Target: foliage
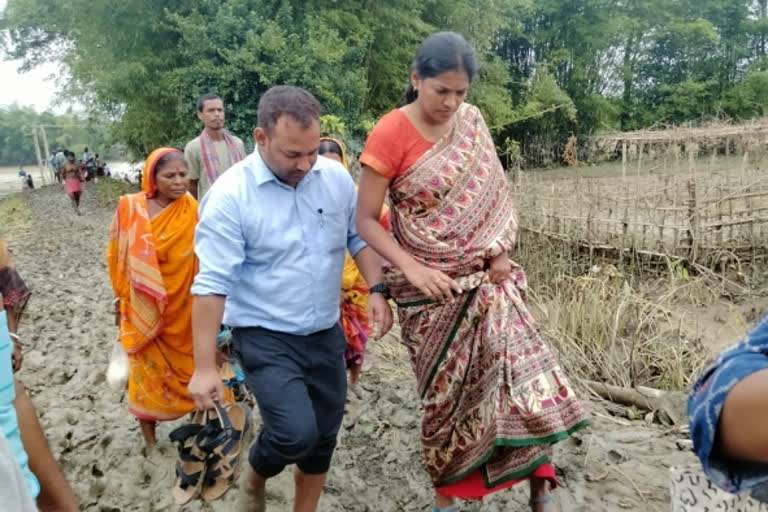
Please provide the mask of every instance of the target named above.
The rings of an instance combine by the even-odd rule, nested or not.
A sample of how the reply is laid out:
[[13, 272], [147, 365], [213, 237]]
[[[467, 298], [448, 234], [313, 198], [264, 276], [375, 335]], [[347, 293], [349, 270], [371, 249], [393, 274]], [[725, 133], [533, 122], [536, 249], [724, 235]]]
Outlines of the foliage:
[[[73, 114], [55, 115], [49, 112], [37, 113], [32, 107], [11, 106], [0, 108], [0, 165], [6, 166], [17, 165], [27, 165], [36, 163], [35, 143], [33, 134], [36, 126], [43, 125], [48, 141], [49, 148], [52, 152], [61, 147], [70, 149], [78, 154], [87, 146], [105, 157], [109, 156], [110, 145], [107, 139], [106, 127], [104, 123]], [[46, 159], [42, 137], [38, 130], [39, 144], [42, 158]]]
[[337, 116], [328, 114], [321, 117], [320, 122], [321, 130], [324, 135], [335, 138], [342, 139], [346, 136], [347, 131], [346, 126], [343, 120]]
[[[160, 2], [141, 0], [9, 0], [0, 20], [0, 28], [8, 29], [7, 56], [22, 59], [28, 68], [48, 59], [62, 60], [72, 77], [61, 92], [86, 104], [92, 113], [116, 120], [110, 135], [140, 157], [159, 144], [181, 146], [201, 130], [194, 106], [196, 96], [214, 90], [226, 100], [229, 129], [249, 141], [261, 94], [275, 84], [288, 83], [308, 87], [321, 101], [335, 133], [359, 146], [379, 116], [401, 104], [417, 44], [429, 33], [445, 29], [462, 32], [478, 51], [482, 65], [481, 76], [471, 89], [470, 100], [481, 108], [500, 147], [507, 138], [517, 142], [527, 166], [559, 162], [570, 135], [583, 140], [600, 131], [646, 127], [659, 122], [679, 123], [717, 115], [740, 119], [764, 114], [768, 99], [768, 0], [424, 0], [418, 3], [405, 0], [171, 0]], [[98, 31], [83, 29], [82, 12], [99, 21]]]
[[120, 197], [126, 194], [133, 193], [138, 191], [138, 185], [128, 183], [108, 177], [98, 179], [100, 180], [94, 184], [95, 188], [95, 194], [101, 204], [110, 208], [116, 207]]

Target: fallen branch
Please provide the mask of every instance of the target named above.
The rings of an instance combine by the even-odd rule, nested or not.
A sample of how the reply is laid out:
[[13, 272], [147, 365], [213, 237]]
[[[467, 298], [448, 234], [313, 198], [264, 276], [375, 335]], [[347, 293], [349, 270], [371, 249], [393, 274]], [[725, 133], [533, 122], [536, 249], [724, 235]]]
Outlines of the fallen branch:
[[542, 115], [556, 111], [568, 105], [566, 103], [562, 103], [530, 114], [519, 118], [517, 118], [499, 125], [492, 126], [489, 130], [493, 132], [500, 129], [529, 119], [541, 117]]
[[626, 388], [588, 380], [584, 383], [600, 397], [615, 403], [626, 406], [633, 406], [640, 409], [657, 413], [659, 419], [671, 425], [680, 425], [686, 422], [685, 408], [686, 396], [683, 392], [665, 391], [639, 386], [635, 388]]

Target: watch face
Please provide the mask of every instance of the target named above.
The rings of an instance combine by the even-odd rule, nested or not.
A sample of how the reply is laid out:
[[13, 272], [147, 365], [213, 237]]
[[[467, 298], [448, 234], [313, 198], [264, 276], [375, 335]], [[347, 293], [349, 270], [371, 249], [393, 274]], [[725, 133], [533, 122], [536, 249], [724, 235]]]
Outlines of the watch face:
[[374, 286], [370, 289], [371, 294], [372, 293], [381, 293], [386, 295], [386, 293], [388, 289], [386, 285], [384, 284], [378, 284]]

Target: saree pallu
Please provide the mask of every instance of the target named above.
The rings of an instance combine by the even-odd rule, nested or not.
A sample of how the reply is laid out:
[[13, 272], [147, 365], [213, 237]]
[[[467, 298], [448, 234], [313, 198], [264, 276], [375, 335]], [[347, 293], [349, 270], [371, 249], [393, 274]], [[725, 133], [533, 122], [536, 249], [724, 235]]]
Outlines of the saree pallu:
[[372, 331], [368, 321], [367, 311], [369, 295], [368, 287], [351, 255], [347, 251], [342, 274], [341, 288], [342, 294], [340, 308], [340, 317], [339, 322], [344, 333], [347, 344], [345, 351], [345, 359], [347, 367], [362, 364], [368, 338]]
[[[361, 274], [352, 256], [347, 251], [342, 274], [341, 288], [342, 294], [340, 308], [340, 323], [347, 342], [345, 353], [345, 359], [347, 367], [363, 364], [368, 338], [372, 332], [372, 327], [369, 323], [367, 310], [368, 306], [369, 292], [368, 286]], [[389, 232], [389, 208], [384, 204], [379, 222]]]
[[197, 220], [197, 203], [189, 194], [177, 199], [151, 220], [148, 215], [146, 194], [142, 192], [121, 197], [112, 225], [107, 257], [108, 268], [116, 297], [120, 299], [120, 340], [129, 358], [128, 398], [131, 413], [141, 419], [154, 421], [176, 419], [196, 408], [186, 388], [194, 372], [193, 341], [191, 323], [192, 299], [189, 292], [198, 266], [194, 250], [194, 231]]
[[[526, 284], [524, 272], [514, 263], [513, 277], [498, 285], [491, 284], [485, 270], [486, 260], [514, 248], [517, 223], [507, 182], [492, 140], [478, 109], [465, 103], [456, 114], [454, 128], [390, 184], [391, 219], [393, 234], [404, 250], [424, 265], [444, 272], [456, 280], [464, 291], [449, 302], [437, 303], [424, 297], [396, 268], [387, 268], [386, 279], [397, 305], [404, 343], [408, 349], [424, 408], [422, 435], [425, 465], [439, 493], [475, 499], [531, 475], [555, 478], [549, 462], [552, 445], [588, 423], [559, 365], [556, 357], [543, 341], [520, 295]], [[468, 482], [480, 482], [484, 488], [465, 494], [452, 486]]]
[[31, 292], [20, 275], [14, 267], [10, 253], [4, 241], [0, 238], [0, 295], [2, 295], [4, 306], [11, 314], [17, 315], [21, 315], [31, 295]]

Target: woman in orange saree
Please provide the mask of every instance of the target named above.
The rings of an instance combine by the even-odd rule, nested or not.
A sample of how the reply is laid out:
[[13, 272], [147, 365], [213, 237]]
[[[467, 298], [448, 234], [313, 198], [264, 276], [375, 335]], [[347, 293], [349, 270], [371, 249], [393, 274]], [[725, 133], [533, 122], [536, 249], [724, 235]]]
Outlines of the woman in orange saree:
[[[347, 343], [345, 354], [346, 365], [350, 372], [350, 382], [354, 386], [359, 378], [361, 371], [368, 338], [373, 329], [369, 324], [367, 314], [369, 291], [368, 287], [351, 255], [347, 251], [342, 276], [341, 289], [340, 324], [344, 332]], [[328, 137], [322, 137], [319, 151], [319, 155], [339, 161], [349, 171], [349, 167], [344, 145], [341, 141]], [[379, 221], [384, 228], [389, 231], [389, 208], [383, 204]]]
[[187, 168], [182, 154], [178, 149], [160, 148], [150, 154], [144, 166], [141, 192], [122, 196], [113, 219], [106, 259], [115, 296], [116, 312], [119, 316], [119, 339], [129, 358], [128, 397], [130, 412], [138, 418], [147, 445], [155, 444], [155, 422], [176, 419], [194, 410], [195, 406], [186, 388], [194, 371], [193, 344], [191, 318], [192, 300], [189, 292], [199, 265], [194, 252], [194, 234], [197, 221], [197, 201], [187, 193]]
[[[424, 410], [422, 440], [425, 464], [435, 488], [435, 512], [457, 511], [456, 498], [477, 499], [526, 479], [531, 483], [531, 509], [538, 512], [555, 511], [550, 489], [557, 485], [551, 461], [551, 446], [587, 424], [583, 411], [551, 350], [543, 341], [524, 302], [525, 274], [507, 255], [515, 247], [517, 222], [507, 182], [490, 133], [478, 108], [463, 102], [477, 65], [474, 54], [460, 34], [439, 32], [424, 41], [413, 67], [407, 105], [383, 116], [370, 135], [360, 159], [363, 166], [357, 214], [358, 233], [391, 264], [385, 278], [397, 306], [403, 341], [408, 348]], [[393, 240], [376, 222], [380, 205], [389, 191]]]

